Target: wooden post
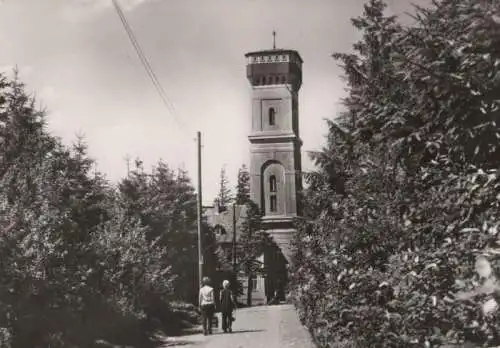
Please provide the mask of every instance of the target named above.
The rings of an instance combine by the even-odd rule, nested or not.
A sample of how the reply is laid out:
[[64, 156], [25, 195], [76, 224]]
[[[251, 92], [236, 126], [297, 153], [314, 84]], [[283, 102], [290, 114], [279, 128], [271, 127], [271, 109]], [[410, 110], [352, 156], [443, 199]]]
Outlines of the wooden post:
[[[252, 303], [253, 280], [252, 273], [251, 265], [250, 263], [254, 260], [247, 260], [246, 270], [247, 274], [247, 306], [251, 307]], [[249, 241], [253, 240], [252, 239], [252, 223], [251, 218], [254, 216], [251, 216], [248, 220], [249, 237]], [[247, 255], [244, 256], [247, 257]]]
[[199, 285], [201, 285], [203, 277], [203, 269], [204, 261], [203, 257], [202, 240], [202, 179], [201, 156], [201, 132], [197, 131], [198, 163], [198, 187], [197, 198], [198, 202], [197, 207], [198, 229], [198, 249], [199, 271]]
[[234, 203], [233, 206], [233, 231], [232, 250], [232, 255], [233, 271], [236, 276], [237, 269], [237, 265], [236, 248], [236, 203]]

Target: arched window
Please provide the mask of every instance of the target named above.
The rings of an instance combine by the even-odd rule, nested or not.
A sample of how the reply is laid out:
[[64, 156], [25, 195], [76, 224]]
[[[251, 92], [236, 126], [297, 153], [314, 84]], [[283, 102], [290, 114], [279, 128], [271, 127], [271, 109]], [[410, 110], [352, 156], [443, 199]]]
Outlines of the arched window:
[[280, 77], [279, 76], [275, 76], [275, 84], [280, 84]]
[[260, 183], [262, 188], [262, 191], [260, 203], [265, 213], [272, 216], [283, 214], [286, 209], [286, 199], [283, 185], [286, 181], [285, 176], [285, 168], [279, 161], [271, 160], [266, 162], [261, 169]]
[[270, 109], [269, 107], [269, 125], [271, 126], [275, 125], [275, 110], [272, 106]]
[[270, 198], [270, 211], [272, 212], [276, 212], [277, 210], [277, 199], [276, 195], [271, 195]]
[[277, 195], [276, 197], [277, 187], [276, 176], [272, 174], [269, 178], [270, 201], [270, 211], [272, 212], [276, 212], [277, 210]]
[[265, 85], [266, 83], [266, 78], [264, 75], [262, 78], [262, 83], [260, 84]]
[[270, 187], [270, 192], [276, 192], [277, 190], [276, 182], [276, 178], [275, 175], [271, 175], [269, 179]]
[[281, 83], [284, 84], [286, 83], [286, 78], [287, 77], [283, 76], [281, 78]]

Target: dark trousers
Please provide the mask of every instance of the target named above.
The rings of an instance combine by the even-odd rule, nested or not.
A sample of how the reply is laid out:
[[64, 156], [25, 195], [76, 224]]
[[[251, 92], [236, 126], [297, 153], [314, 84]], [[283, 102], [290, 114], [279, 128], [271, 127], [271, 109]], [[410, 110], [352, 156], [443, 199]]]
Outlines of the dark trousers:
[[232, 328], [232, 311], [223, 311], [222, 314], [222, 327], [223, 331], [227, 331], [227, 330]]
[[215, 307], [214, 309], [214, 305], [203, 305], [201, 308], [203, 326], [204, 334], [208, 333], [212, 333], [212, 325]]

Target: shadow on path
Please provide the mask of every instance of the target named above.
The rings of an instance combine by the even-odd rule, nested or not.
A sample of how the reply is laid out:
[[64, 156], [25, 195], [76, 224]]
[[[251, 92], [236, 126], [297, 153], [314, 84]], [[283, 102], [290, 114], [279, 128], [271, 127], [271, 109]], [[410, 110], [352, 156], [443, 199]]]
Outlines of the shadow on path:
[[208, 336], [219, 335], [234, 335], [240, 333], [247, 333], [264, 332], [268, 330], [254, 329], [256, 330], [250, 329], [246, 330], [244, 329], [242, 330], [233, 330], [232, 333], [216, 332], [215, 332], [211, 335]]
[[176, 341], [172, 342], [168, 342], [166, 343], [161, 347], [175, 347], [188, 346], [199, 345], [199, 343], [198, 342], [188, 341]]
[[186, 335], [182, 337], [170, 338], [165, 348], [259, 348], [287, 347], [306, 348], [311, 348], [315, 347], [311, 339], [307, 330], [302, 326], [294, 309], [292, 306], [268, 306], [264, 307], [258, 307], [239, 310], [237, 314], [238, 319], [233, 325], [233, 332], [229, 333], [224, 333], [220, 326], [214, 329], [212, 335], [205, 336], [201, 333], [197, 334], [192, 334], [199, 331], [199, 327], [191, 331], [191, 335]]
[[254, 329], [256, 330], [252, 329], [248, 329], [246, 330], [237, 330], [235, 331], [233, 330], [232, 334], [242, 333], [259, 332], [264, 332], [268, 330]]

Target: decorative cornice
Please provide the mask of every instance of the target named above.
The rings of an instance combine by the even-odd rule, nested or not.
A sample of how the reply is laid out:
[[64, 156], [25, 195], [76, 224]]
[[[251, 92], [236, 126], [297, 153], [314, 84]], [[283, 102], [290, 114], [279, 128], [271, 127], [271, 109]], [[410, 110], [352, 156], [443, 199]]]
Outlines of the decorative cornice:
[[257, 133], [254, 133], [248, 136], [248, 138], [251, 142], [253, 141], [264, 142], [268, 141], [272, 142], [287, 141], [293, 141], [300, 140], [297, 136], [297, 135], [293, 133], [271, 132], [261, 132]]
[[[292, 95], [297, 92], [297, 91], [293, 89], [294, 85], [290, 83], [285, 83], [283, 84], [279, 83], [281, 84], [276, 84], [256, 85], [252, 85], [252, 88], [256, 90], [259, 89], [282, 89], [287, 91], [288, 93], [286, 94]], [[259, 99], [259, 100], [263, 98], [257, 97], [252, 98], [255, 100]], [[282, 99], [292, 99], [292, 97], [287, 97]]]
[[294, 215], [267, 215], [263, 217], [262, 218], [262, 222], [263, 226], [267, 229], [282, 230], [289, 230], [294, 224], [294, 220], [296, 217], [295, 213]]
[[304, 62], [303, 61], [300, 55], [297, 51], [288, 49], [275, 49], [271, 50], [265, 50], [253, 52], [246, 53], [245, 56], [248, 60], [249, 64], [271, 63], [282, 62], [295, 62], [300, 64]]
[[247, 57], [247, 63], [249, 64], [253, 64], [274, 63], [286, 63], [290, 62], [290, 55], [288, 54], [280, 54], [276, 55], [272, 55], [252, 56]]
[[291, 216], [283, 215], [267, 215], [262, 217], [263, 222], [283, 222], [294, 221], [292, 220], [296, 217], [295, 215]]
[[248, 136], [249, 142], [254, 145], [259, 144], [276, 144], [280, 143], [284, 144], [289, 143], [295, 143], [295, 146], [300, 147], [304, 144], [301, 139], [295, 135], [259, 135], [253, 134]]

